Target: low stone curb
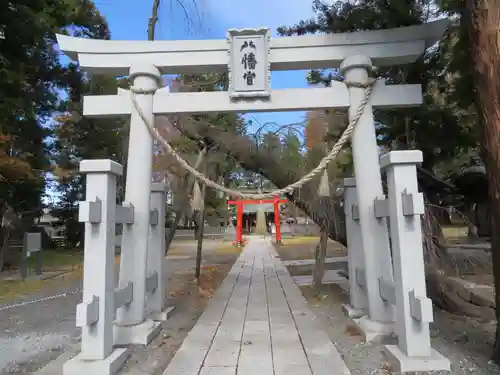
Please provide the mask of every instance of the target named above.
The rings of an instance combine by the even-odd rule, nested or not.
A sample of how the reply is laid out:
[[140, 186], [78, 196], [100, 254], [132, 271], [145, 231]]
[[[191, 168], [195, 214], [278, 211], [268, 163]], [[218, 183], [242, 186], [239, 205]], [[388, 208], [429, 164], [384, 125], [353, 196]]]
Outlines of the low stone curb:
[[61, 375], [62, 373], [63, 364], [75, 356], [79, 353], [81, 345], [79, 341], [78, 343], [72, 345], [58, 357], [50, 362], [33, 374], [34, 375]]
[[452, 284], [454, 289], [460, 297], [467, 301], [479, 306], [485, 306], [495, 308], [495, 292], [493, 287], [488, 285], [479, 284], [458, 278], [454, 277], [451, 277], [447, 279], [450, 280]]
[[[43, 280], [48, 280], [56, 278], [67, 274], [79, 268], [80, 267], [74, 267], [72, 268], [63, 270], [55, 271], [48, 271], [44, 273], [41, 274], [43, 275], [30, 275], [25, 279], [28, 280], [36, 280], [34, 279]], [[16, 275], [3, 278], [3, 281], [22, 281], [21, 275], [17, 274]]]

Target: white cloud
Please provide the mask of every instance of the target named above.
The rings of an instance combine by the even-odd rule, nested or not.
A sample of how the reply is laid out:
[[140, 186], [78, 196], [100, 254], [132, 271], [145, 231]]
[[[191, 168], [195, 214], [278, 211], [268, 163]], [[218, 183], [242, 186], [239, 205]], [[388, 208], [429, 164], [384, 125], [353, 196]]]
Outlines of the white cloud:
[[250, 2], [242, 0], [204, 0], [203, 8], [207, 14], [208, 20], [225, 28], [242, 28], [265, 27], [271, 28], [274, 34], [278, 26], [290, 26], [301, 20], [308, 19], [313, 15], [312, 10], [312, 0], [290, 0], [286, 1], [272, 0], [254, 0]]

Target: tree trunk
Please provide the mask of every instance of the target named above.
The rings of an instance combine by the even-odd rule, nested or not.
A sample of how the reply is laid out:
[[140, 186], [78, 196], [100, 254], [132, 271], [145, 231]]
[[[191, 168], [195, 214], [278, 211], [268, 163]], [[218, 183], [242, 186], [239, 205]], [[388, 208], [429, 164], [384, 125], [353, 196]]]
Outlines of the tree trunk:
[[320, 235], [320, 241], [316, 248], [315, 257], [315, 265], [313, 273], [313, 285], [315, 293], [319, 294], [321, 292], [321, 288], [324, 275], [325, 261], [327, 250], [328, 234], [326, 230], [322, 228]]
[[6, 226], [4, 227], [0, 227], [0, 236], [1, 234], [0, 241], [0, 271], [1, 273], [4, 269], [5, 263], [5, 254], [8, 244], [9, 237], [10, 233], [10, 229]]
[[[496, 0], [467, 0], [462, 19], [464, 26], [468, 28], [470, 39], [471, 62], [474, 67], [473, 73], [475, 86], [475, 102], [481, 125], [488, 182], [491, 213], [492, 235], [492, 253], [495, 290], [500, 290], [500, 223], [500, 96], [500, 2]], [[500, 324], [497, 324], [496, 340], [494, 345], [493, 360], [500, 365]], [[496, 306], [500, 306], [500, 293], [496, 293]], [[497, 323], [500, 321], [500, 307], [496, 312]]]
[[[188, 193], [181, 195], [187, 198], [182, 200], [175, 214], [175, 217], [172, 225], [170, 229], [166, 234], [165, 255], [166, 255], [175, 235], [176, 231], [181, 219], [185, 217], [189, 204]], [[206, 147], [199, 151], [194, 168], [198, 169], [202, 162], [207, 151]], [[193, 187], [195, 181], [193, 176], [190, 173], [186, 178], [186, 185], [187, 192], [192, 191]]]
[[478, 211], [478, 204], [474, 203], [467, 205], [466, 209], [465, 216], [467, 223], [468, 233], [468, 237], [473, 238], [478, 238], [479, 236], [478, 228], [479, 224]]
[[199, 212], [195, 222], [196, 226], [197, 248], [196, 264], [195, 273], [195, 277], [200, 284], [200, 277], [202, 257], [202, 249], [204, 234], [205, 210], [205, 202], [206, 186], [207, 185], [203, 184], [201, 190], [203, 202], [203, 206]]
[[148, 40], [152, 41], [155, 40], [155, 30], [156, 24], [158, 20], [158, 12], [161, 2], [161, 0], [155, 0], [153, 1], [151, 17], [149, 18], [148, 27]]

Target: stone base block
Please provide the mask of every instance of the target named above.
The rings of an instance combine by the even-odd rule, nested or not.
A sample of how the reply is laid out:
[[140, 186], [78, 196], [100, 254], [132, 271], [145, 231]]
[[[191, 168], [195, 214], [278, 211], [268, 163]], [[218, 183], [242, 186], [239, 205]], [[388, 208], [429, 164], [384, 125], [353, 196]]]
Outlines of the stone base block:
[[88, 375], [93, 374], [98, 375], [114, 375], [123, 367], [130, 354], [129, 350], [125, 348], [120, 348], [114, 350], [109, 356], [101, 360], [91, 360], [83, 359], [80, 354], [63, 364], [62, 375]]
[[156, 322], [168, 321], [167, 320], [174, 308], [174, 306], [169, 306], [171, 307], [167, 307], [164, 311], [160, 312], [154, 312], [150, 313], [149, 318], [150, 319]]
[[147, 319], [142, 323], [137, 325], [129, 326], [124, 326], [114, 325], [114, 345], [121, 346], [133, 344], [147, 345], [160, 333], [161, 329], [161, 322], [155, 322], [151, 319]]
[[393, 329], [393, 323], [383, 323], [370, 320], [368, 316], [364, 316], [358, 319], [352, 319], [352, 323], [358, 330], [363, 337], [365, 342], [380, 343], [390, 343], [394, 340]]
[[366, 313], [365, 314], [365, 310], [355, 308], [348, 304], [343, 304], [342, 306], [342, 310], [346, 316], [347, 316], [354, 319], [363, 317]]
[[388, 358], [388, 360], [394, 371], [403, 373], [410, 372], [446, 371], [450, 371], [450, 361], [438, 352], [431, 348], [431, 355], [428, 357], [410, 357], [405, 354], [395, 345], [385, 345], [384, 351]]

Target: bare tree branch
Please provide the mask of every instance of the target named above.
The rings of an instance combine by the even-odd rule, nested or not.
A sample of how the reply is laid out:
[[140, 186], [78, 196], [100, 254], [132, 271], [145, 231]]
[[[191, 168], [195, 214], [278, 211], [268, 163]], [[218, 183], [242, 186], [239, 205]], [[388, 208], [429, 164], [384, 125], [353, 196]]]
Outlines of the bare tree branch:
[[[299, 171], [287, 167], [266, 150], [258, 149], [249, 137], [238, 135], [233, 132], [225, 131], [216, 128], [207, 122], [186, 117], [182, 117], [175, 124], [184, 134], [192, 139], [202, 138], [219, 145], [222, 149], [238, 161], [244, 169], [260, 174], [279, 188], [286, 186], [300, 178]], [[345, 235], [340, 224], [343, 219], [342, 211], [337, 200], [317, 196], [317, 182], [312, 182], [291, 194], [287, 195], [288, 199], [315, 221], [321, 228], [325, 228], [331, 238], [345, 244]]]
[[156, 26], [158, 19], [158, 13], [161, 2], [161, 0], [154, 0], [153, 3], [151, 17], [149, 18], [148, 27], [148, 40], [152, 41], [155, 40], [155, 36]]

